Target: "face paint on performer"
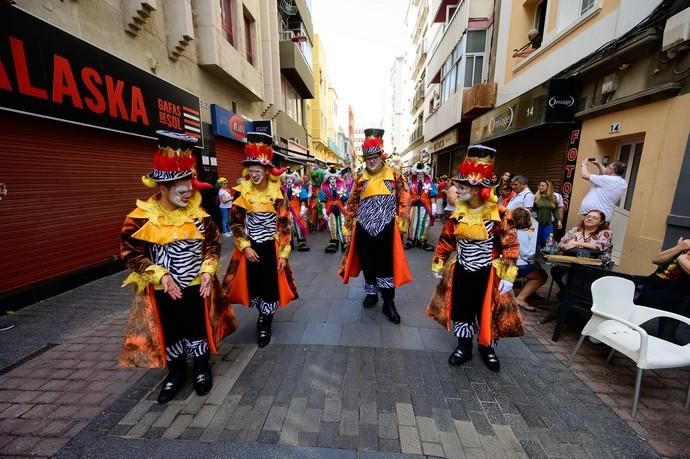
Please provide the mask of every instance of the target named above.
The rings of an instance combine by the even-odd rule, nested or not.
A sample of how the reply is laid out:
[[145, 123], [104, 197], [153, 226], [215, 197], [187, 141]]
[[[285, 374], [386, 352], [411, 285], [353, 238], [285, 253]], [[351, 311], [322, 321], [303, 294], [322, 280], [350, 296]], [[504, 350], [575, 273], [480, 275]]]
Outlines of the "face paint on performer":
[[288, 186], [292, 186], [294, 183], [294, 178], [292, 177], [287, 177], [286, 179], [286, 183]]
[[457, 198], [459, 201], [466, 202], [470, 200], [472, 196], [472, 191], [470, 186], [462, 184], [460, 184], [457, 188]]
[[193, 190], [191, 183], [191, 180], [179, 180], [169, 187], [165, 185], [166, 196], [169, 201], [177, 207], [187, 207], [192, 196]]
[[250, 179], [254, 185], [258, 185], [262, 183], [265, 179], [266, 175], [266, 169], [262, 166], [251, 166], [248, 168], [248, 172]]
[[365, 156], [366, 169], [371, 173], [375, 173], [382, 168], [383, 164], [380, 154], [376, 153], [377, 154], [372, 154]]
[[419, 182], [423, 182], [424, 180], [425, 174], [423, 173], [417, 173], [417, 181]]
[[337, 182], [337, 178], [335, 177], [329, 177], [329, 183], [331, 187], [336, 187]]

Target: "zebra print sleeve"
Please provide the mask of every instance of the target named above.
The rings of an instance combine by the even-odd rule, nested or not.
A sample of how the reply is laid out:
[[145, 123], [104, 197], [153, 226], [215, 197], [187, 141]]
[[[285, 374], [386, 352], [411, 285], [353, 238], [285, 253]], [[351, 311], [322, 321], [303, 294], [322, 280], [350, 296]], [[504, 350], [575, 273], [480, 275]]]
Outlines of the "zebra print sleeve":
[[203, 222], [205, 227], [204, 239], [202, 247], [202, 257], [205, 264], [217, 265], [219, 261], [221, 248], [220, 239], [220, 233], [217, 226], [210, 217], [206, 217]]
[[120, 254], [128, 269], [139, 274], [143, 275], [146, 269], [154, 264], [148, 255], [147, 247], [145, 242], [131, 237], [131, 236], [142, 227], [145, 222], [144, 220], [127, 217], [124, 222], [120, 239]]

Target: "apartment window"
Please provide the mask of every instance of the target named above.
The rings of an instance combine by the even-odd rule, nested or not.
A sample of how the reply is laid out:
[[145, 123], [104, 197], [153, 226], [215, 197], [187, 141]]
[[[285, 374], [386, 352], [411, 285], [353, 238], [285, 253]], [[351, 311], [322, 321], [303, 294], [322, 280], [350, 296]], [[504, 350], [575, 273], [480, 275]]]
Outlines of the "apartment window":
[[456, 92], [458, 75], [460, 74], [459, 67], [462, 54], [462, 39], [456, 46], [447, 59], [442, 68], [441, 73], [441, 105]]
[[243, 16], [244, 20], [245, 37], [246, 53], [247, 60], [250, 64], [254, 65], [254, 42], [253, 38], [254, 26], [254, 20], [245, 9]]
[[483, 66], [485, 57], [486, 37], [486, 30], [475, 30], [467, 32], [467, 41], [465, 59], [464, 87], [469, 87], [482, 82], [483, 74]]
[[535, 10], [535, 17], [534, 28], [538, 31], [540, 36], [543, 37], [545, 30], [545, 25], [547, 13], [547, 0], [543, 0], [538, 5]]
[[232, 14], [233, 0], [220, 0], [221, 8], [221, 25], [224, 32], [226, 40], [232, 45], [234, 46], [233, 28], [232, 21]]
[[595, 0], [582, 0], [580, 11], [580, 15], [584, 15], [595, 7]]
[[286, 114], [292, 119], [301, 125], [303, 124], [302, 111], [302, 100], [299, 95], [285, 78], [281, 78], [283, 100]]

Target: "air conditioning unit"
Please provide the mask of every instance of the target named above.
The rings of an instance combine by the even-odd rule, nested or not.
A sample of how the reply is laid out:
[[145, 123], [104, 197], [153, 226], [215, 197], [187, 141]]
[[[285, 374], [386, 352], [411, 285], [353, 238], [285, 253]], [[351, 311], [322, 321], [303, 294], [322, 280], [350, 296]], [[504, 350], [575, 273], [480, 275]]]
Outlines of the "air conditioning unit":
[[690, 7], [689, 7], [669, 18], [666, 23], [664, 30], [662, 44], [662, 52], [670, 50], [687, 43], [690, 39]]

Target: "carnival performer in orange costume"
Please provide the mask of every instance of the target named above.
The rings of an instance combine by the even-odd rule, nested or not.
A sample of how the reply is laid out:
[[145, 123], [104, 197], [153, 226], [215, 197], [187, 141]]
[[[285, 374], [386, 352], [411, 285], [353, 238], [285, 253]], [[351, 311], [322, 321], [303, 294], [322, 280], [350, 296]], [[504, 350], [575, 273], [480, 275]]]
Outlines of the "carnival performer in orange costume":
[[366, 129], [362, 150], [366, 165], [364, 171], [358, 173], [346, 205], [345, 235], [350, 237], [350, 242], [338, 273], [345, 284], [363, 270], [365, 281], [365, 297], [363, 303], [363, 308], [373, 308], [378, 301], [378, 291], [383, 299], [383, 313], [392, 323], [399, 324], [401, 320], [394, 303], [395, 288], [411, 281], [412, 277], [405, 257], [400, 234], [407, 230], [409, 215], [409, 192], [406, 181], [399, 172], [387, 166], [383, 160], [384, 151], [382, 138], [384, 131], [380, 129]]
[[193, 360], [194, 388], [198, 395], [204, 395], [212, 389], [212, 377], [209, 358], [223, 338], [237, 328], [237, 322], [230, 304], [223, 301], [216, 275], [220, 256], [220, 235], [217, 227], [209, 215], [200, 207], [201, 197], [194, 185], [204, 184], [193, 178], [195, 160], [192, 151], [196, 138], [173, 132], [159, 130], [159, 149], [154, 153], [153, 171], [141, 179], [147, 187], [158, 187], [158, 193], [144, 201], [137, 201], [137, 208], [126, 217], [121, 234], [121, 256], [131, 272], [123, 285], [134, 284], [136, 293], [125, 332], [125, 342], [120, 355], [120, 364], [124, 366], [151, 367], [167, 367], [169, 371], [158, 398], [159, 403], [166, 403], [173, 399], [185, 382], [188, 356]]
[[344, 227], [345, 203], [348, 197], [349, 191], [346, 187], [345, 183], [340, 177], [335, 167], [331, 167], [325, 171], [325, 180], [322, 184], [319, 193], [319, 199], [324, 205], [324, 211], [330, 234], [330, 239], [329, 244], [325, 249], [325, 253], [335, 253], [338, 249], [338, 244], [340, 244], [341, 249], [344, 253], [346, 244], [343, 227]]
[[432, 182], [430, 174], [431, 167], [421, 162], [417, 162], [411, 169], [411, 177], [409, 186], [411, 198], [410, 221], [405, 249], [409, 249], [416, 246], [428, 251], [433, 251], [434, 247], [427, 242], [428, 229], [434, 224], [434, 217], [436, 214], [436, 206], [435, 199], [438, 194], [437, 186]]
[[292, 238], [297, 239], [297, 251], [306, 251], [310, 250], [306, 241], [306, 235], [309, 233], [307, 220], [310, 191], [310, 187], [302, 185], [299, 173], [288, 171], [284, 176], [285, 185], [281, 188], [288, 200], [292, 223]]
[[260, 348], [266, 346], [271, 340], [273, 317], [280, 307], [284, 307], [298, 295], [288, 260], [291, 249], [291, 223], [286, 196], [281, 192], [280, 175], [285, 171], [276, 169], [272, 163], [272, 138], [266, 134], [249, 132], [245, 149], [246, 158], [242, 163], [247, 169], [248, 178], [233, 189], [238, 192], [233, 202], [230, 225], [235, 241], [235, 249], [223, 282], [223, 288], [229, 302], [256, 308], [259, 313], [257, 324], [257, 341]]

